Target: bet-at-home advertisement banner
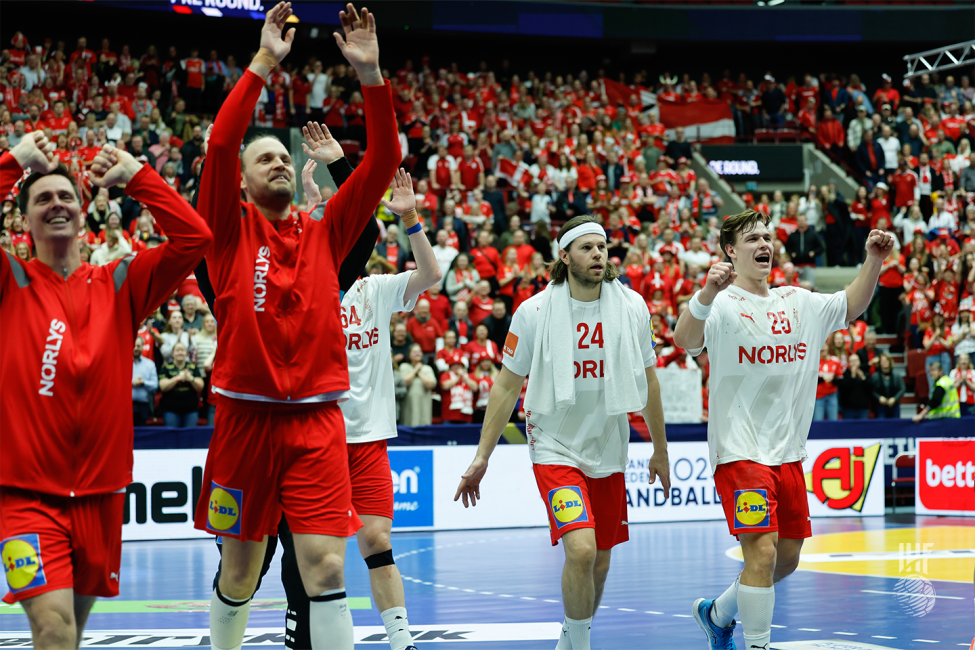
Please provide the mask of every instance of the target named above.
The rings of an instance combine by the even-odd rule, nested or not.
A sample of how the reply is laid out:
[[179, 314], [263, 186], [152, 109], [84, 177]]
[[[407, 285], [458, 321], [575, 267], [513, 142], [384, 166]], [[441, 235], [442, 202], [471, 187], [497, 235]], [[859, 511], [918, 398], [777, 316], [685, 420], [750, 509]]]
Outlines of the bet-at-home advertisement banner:
[[[390, 447], [391, 483], [394, 494], [394, 530], [441, 530], [547, 526], [547, 508], [560, 508], [543, 500], [536, 487], [527, 448], [523, 445], [501, 445], [496, 448], [481, 486], [481, 497], [476, 507], [466, 508], [453, 500], [460, 478], [475, 455], [475, 446]], [[193, 528], [193, 515], [200, 496], [207, 449], [185, 450], [135, 450], [134, 482], [127, 489], [123, 531], [123, 540], [184, 539], [210, 536]], [[648, 482], [648, 465], [654, 449], [651, 443], [634, 443], [629, 445], [629, 462], [625, 475], [630, 523], [703, 520], [719, 520], [724, 518], [708, 462], [707, 442], [678, 442], [668, 445], [672, 486], [667, 498], [658, 480], [652, 486]], [[882, 440], [812, 440], [807, 443], [808, 458], [803, 464], [810, 515], [816, 517], [883, 515], [883, 468], [880, 458]], [[215, 501], [205, 503], [211, 523], [231, 531], [239, 524], [240, 509], [255, 486], [227, 486]]]

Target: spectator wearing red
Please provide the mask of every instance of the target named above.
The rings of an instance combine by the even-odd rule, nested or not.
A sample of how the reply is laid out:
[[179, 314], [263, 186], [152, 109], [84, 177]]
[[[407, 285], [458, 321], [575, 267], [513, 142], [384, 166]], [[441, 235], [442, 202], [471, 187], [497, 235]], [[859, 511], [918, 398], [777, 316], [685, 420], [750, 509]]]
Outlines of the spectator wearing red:
[[874, 93], [872, 101], [875, 106], [881, 106], [889, 103], [895, 113], [897, 111], [901, 98], [898, 90], [892, 87], [892, 78], [887, 73], [881, 75], [883, 82], [881, 87]]
[[429, 303], [425, 300], [419, 300], [416, 306], [413, 317], [407, 323], [407, 330], [414, 343], [419, 344], [424, 354], [424, 363], [432, 363], [437, 347], [437, 340], [443, 337], [444, 331], [439, 322], [431, 316]]
[[435, 367], [438, 372], [443, 373], [448, 372], [451, 365], [456, 362], [460, 362], [466, 369], [468, 365], [468, 359], [467, 355], [458, 345], [458, 337], [456, 332], [449, 329], [445, 331], [442, 339], [443, 347], [437, 351], [435, 359]]
[[461, 361], [452, 360], [449, 371], [441, 375], [440, 380], [441, 388], [444, 394], [442, 413], [442, 418], [445, 423], [471, 423], [474, 409], [474, 391], [479, 390], [478, 383], [471, 378], [467, 369]]
[[492, 290], [498, 290], [498, 272], [501, 266], [500, 256], [497, 249], [491, 246], [492, 234], [485, 230], [481, 230], [477, 236], [477, 246], [471, 249], [470, 253], [471, 261], [481, 280], [487, 280], [491, 285]]
[[448, 189], [454, 184], [454, 172], [458, 167], [457, 159], [448, 154], [448, 150], [446, 144], [440, 144], [437, 148], [437, 153], [429, 158], [427, 162], [430, 183], [433, 193], [442, 198]]
[[518, 268], [526, 269], [530, 266], [532, 257], [536, 252], [533, 246], [526, 243], [526, 235], [524, 231], [520, 229], [513, 233], [513, 242], [511, 246], [506, 247], [502, 253], [502, 257], [507, 259], [510, 250], [516, 251]]
[[816, 401], [814, 411], [814, 420], [838, 420], [838, 411], [837, 380], [841, 378], [843, 371], [839, 358], [828, 355], [828, 347], [825, 343], [821, 349], [819, 375], [816, 394]]
[[202, 99], [205, 83], [205, 61], [198, 56], [198, 48], [193, 47], [190, 51], [190, 55], [187, 59], [182, 60], [180, 64], [186, 75], [185, 87], [182, 92], [187, 102], [187, 111], [191, 113], [199, 112], [203, 108], [202, 103]]
[[343, 112], [346, 122], [345, 138], [357, 141], [364, 149], [366, 145], [365, 112], [365, 108], [361, 92], [356, 91], [351, 94], [349, 102], [345, 107]]
[[76, 50], [71, 53], [68, 62], [68, 67], [73, 69], [79, 65], [83, 65], [86, 72], [86, 78], [90, 77], [92, 73], [91, 67], [95, 57], [95, 53], [87, 48], [86, 37], [80, 37], [77, 41]]
[[888, 227], [892, 221], [890, 213], [891, 207], [893, 202], [888, 194], [888, 188], [887, 184], [883, 182], [878, 182], [874, 189], [874, 194], [871, 200], [871, 205], [870, 216], [872, 229], [876, 229], [878, 221], [882, 218], [886, 220]]
[[474, 190], [476, 188], [483, 189], [485, 180], [485, 172], [483, 163], [475, 154], [474, 147], [469, 144], [463, 147], [462, 159], [457, 165], [456, 175], [459, 186], [468, 191]]
[[452, 307], [450, 302], [442, 292], [440, 284], [436, 283], [420, 296], [429, 302], [431, 318], [437, 321], [445, 332], [448, 330], [448, 322], [452, 315]]
[[492, 313], [494, 299], [490, 297], [491, 289], [490, 284], [485, 280], [481, 280], [476, 283], [473, 293], [468, 298], [470, 320], [475, 326], [479, 324]]
[[895, 247], [882, 264], [879, 280], [878, 295], [880, 318], [881, 322], [879, 332], [891, 334], [896, 333], [896, 320], [901, 308], [899, 296], [903, 291], [904, 274], [907, 272], [904, 263], [904, 258]]
[[894, 204], [896, 208], [908, 208], [914, 205], [915, 201], [915, 191], [918, 186], [918, 177], [916, 173], [908, 167], [908, 160], [902, 156], [898, 162], [897, 170], [892, 174], [890, 178], [894, 196]]
[[816, 101], [813, 97], [807, 100], [798, 114], [798, 120], [799, 124], [806, 128], [811, 134], [817, 134], [817, 118]]
[[470, 367], [476, 367], [480, 362], [481, 358], [487, 357], [497, 364], [501, 363], [501, 355], [499, 346], [489, 338], [490, 331], [486, 324], [480, 323], [474, 327], [474, 338], [467, 343], [464, 347], [465, 352], [468, 354]]

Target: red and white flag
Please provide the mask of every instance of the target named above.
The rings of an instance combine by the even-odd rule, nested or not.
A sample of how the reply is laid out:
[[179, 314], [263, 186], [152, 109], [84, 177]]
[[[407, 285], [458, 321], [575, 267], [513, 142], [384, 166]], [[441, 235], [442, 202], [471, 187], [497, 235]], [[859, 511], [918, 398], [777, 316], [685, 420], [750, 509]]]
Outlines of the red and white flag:
[[621, 104], [626, 107], [630, 106], [630, 99], [632, 95], [637, 95], [639, 99], [642, 110], [646, 110], [657, 104], [656, 94], [640, 85], [635, 89], [619, 82], [604, 78], [602, 80], [604, 91], [609, 101], [610, 106], [614, 107]]
[[530, 171], [528, 166], [523, 162], [517, 163], [509, 159], [503, 157], [499, 157], [496, 165], [495, 172], [496, 176], [505, 180], [514, 187], [520, 186], [526, 179], [526, 175], [530, 178]]
[[667, 139], [675, 138], [675, 128], [679, 126], [684, 127], [685, 141], [715, 144], [734, 143], [735, 129], [730, 106], [725, 101], [705, 99], [687, 104], [681, 102], [659, 101], [659, 121], [666, 126]]

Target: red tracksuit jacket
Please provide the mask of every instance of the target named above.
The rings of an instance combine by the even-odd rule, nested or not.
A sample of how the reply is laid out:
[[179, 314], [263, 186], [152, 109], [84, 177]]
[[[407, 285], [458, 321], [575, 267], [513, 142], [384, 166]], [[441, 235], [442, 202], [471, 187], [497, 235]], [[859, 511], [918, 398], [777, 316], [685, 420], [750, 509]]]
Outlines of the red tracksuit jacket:
[[198, 209], [214, 232], [214, 245], [206, 257], [216, 296], [215, 315], [221, 326], [212, 383], [216, 391], [235, 398], [269, 401], [324, 401], [350, 389], [340, 314], [338, 269], [378, 205], [400, 163], [401, 156], [389, 85], [361, 88], [366, 101], [366, 124], [370, 140], [363, 161], [332, 199], [312, 212], [272, 223], [250, 203], [240, 201], [240, 147], [264, 82], [260, 77], [248, 70], [232, 91], [217, 116], [208, 145], [207, 161], [201, 181]]
[[[123, 490], [132, 480], [133, 440], [131, 397], [133, 345], [139, 324], [164, 302], [198, 263], [213, 240], [201, 217], [146, 164], [125, 188], [127, 195], [147, 205], [170, 239], [158, 247], [98, 268], [84, 263], [66, 279], [37, 259], [25, 264], [3, 251], [0, 257], [0, 485], [21, 488], [62, 496], [82, 496]], [[9, 152], [0, 157], [0, 196], [6, 195], [23, 171]]]

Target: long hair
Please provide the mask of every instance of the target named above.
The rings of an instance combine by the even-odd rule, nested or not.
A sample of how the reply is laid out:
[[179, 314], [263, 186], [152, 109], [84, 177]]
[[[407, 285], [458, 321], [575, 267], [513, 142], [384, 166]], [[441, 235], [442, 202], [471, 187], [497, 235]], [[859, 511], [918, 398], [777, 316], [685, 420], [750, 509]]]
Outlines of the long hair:
[[[561, 284], [567, 280], [569, 271], [567, 265], [557, 256], [550, 266], [549, 271], [551, 282], [556, 285]], [[564, 224], [560, 230], [558, 235], [555, 241], [560, 241], [565, 234], [574, 228], [587, 223], [594, 223], [599, 224], [598, 219], [592, 215], [581, 215], [571, 219]], [[605, 268], [603, 282], [612, 282], [619, 278], [620, 272], [616, 264], [607, 259]], [[567, 250], [571, 250], [571, 246], [576, 242], [572, 242]]]

